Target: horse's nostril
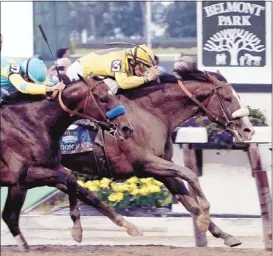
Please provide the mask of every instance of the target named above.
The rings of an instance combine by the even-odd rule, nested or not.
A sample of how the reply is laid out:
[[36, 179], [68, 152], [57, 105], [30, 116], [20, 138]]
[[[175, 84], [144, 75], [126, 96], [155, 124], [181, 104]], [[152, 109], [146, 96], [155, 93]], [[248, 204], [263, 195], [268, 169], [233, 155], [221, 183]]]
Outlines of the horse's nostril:
[[248, 128], [244, 128], [243, 131], [246, 133], [250, 133], [252, 131]]

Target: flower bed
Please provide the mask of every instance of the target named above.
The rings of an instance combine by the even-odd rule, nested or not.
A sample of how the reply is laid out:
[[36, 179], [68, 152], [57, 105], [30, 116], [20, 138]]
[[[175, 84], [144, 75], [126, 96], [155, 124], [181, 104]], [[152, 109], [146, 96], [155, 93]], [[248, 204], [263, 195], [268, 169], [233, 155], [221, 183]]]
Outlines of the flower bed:
[[133, 177], [123, 182], [112, 182], [112, 180], [105, 178], [98, 180], [84, 182], [80, 180], [78, 182], [80, 185], [87, 188], [95, 194], [103, 201], [107, 204], [116, 209], [128, 209], [138, 207], [165, 207], [169, 206], [172, 202], [172, 196], [170, 193], [162, 183], [152, 178], [141, 178]]

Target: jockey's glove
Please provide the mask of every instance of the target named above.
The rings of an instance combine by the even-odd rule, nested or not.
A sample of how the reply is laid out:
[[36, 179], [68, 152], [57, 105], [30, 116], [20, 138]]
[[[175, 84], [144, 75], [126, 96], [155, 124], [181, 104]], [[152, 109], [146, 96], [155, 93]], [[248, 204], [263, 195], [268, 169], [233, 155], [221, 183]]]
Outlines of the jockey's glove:
[[157, 66], [154, 66], [150, 68], [147, 73], [145, 77], [145, 80], [152, 81], [156, 79], [160, 74], [160, 71]]

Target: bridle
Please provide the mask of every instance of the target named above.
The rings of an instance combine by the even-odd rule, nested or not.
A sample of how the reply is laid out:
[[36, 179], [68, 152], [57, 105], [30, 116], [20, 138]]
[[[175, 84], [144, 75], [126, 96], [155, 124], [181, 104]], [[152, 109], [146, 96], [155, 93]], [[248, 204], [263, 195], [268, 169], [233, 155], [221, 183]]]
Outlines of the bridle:
[[[93, 89], [100, 84], [103, 83], [103, 80], [99, 81], [91, 86], [88, 83], [85, 79], [81, 78], [80, 79], [88, 88], [88, 92], [84, 102], [80, 103], [74, 110], [69, 109], [64, 103], [62, 99], [62, 95], [63, 91], [57, 91], [59, 90], [54, 91], [50, 98], [50, 100], [54, 100], [58, 95], [58, 100], [60, 105], [63, 110], [69, 114], [70, 114], [70, 117], [75, 116], [79, 117], [82, 119], [87, 119], [93, 122], [98, 126], [105, 130], [109, 131], [112, 135], [116, 134], [117, 129], [117, 125], [109, 120], [96, 101], [92, 92]], [[93, 101], [95, 106], [98, 110], [100, 114], [106, 122], [104, 121], [99, 121], [92, 117], [86, 114], [85, 115], [86, 109], [90, 100], [92, 100]], [[79, 109], [83, 109], [83, 113], [79, 113]]]
[[[226, 130], [234, 130], [235, 126], [234, 119], [229, 114], [226, 107], [221, 98], [219, 94], [218, 89], [223, 87], [223, 85], [218, 85], [213, 88], [214, 93], [215, 92], [220, 105], [221, 110], [223, 114], [224, 118], [220, 117], [219, 117], [214, 114], [197, 99], [185, 86], [182, 81], [183, 80], [178, 80], [178, 83], [180, 87], [191, 100], [208, 115], [209, 119], [217, 124], [221, 127]], [[212, 81], [211, 81], [214, 86], [216, 84]]]

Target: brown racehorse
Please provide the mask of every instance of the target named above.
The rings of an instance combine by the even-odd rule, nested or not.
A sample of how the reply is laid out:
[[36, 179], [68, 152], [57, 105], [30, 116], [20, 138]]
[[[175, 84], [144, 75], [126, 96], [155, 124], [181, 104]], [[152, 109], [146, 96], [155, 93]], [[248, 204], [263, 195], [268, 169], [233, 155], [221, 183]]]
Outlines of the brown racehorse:
[[[205, 198], [197, 179], [191, 170], [178, 166], [171, 162], [173, 146], [171, 138], [173, 130], [186, 120], [201, 112], [225, 128], [232, 129], [237, 138], [242, 140], [250, 140], [253, 133], [253, 129], [233, 89], [222, 76], [216, 73], [211, 75], [188, 69], [178, 71], [179, 76], [184, 77], [184, 85], [192, 95], [192, 100], [178, 85], [176, 79], [172, 77], [173, 83], [162, 83], [125, 91], [119, 97], [120, 102], [124, 104], [130, 115], [131, 121], [136, 129], [131, 138], [125, 141], [118, 141], [109, 136], [105, 136], [106, 151], [114, 178], [126, 178], [135, 175], [141, 177], [154, 177], [164, 183], [167, 187], [190, 212], [198, 216], [198, 225], [203, 230], [209, 229], [214, 236], [224, 238], [227, 245], [235, 245], [241, 243], [222, 231], [209, 219], [209, 204]], [[93, 172], [94, 168], [91, 154], [86, 152], [74, 155], [63, 155], [62, 162], [66, 167], [80, 173], [85, 173], [88, 168], [91, 175], [99, 175]], [[97, 199], [92, 193], [77, 185], [77, 195], [80, 200], [95, 207], [119, 225], [122, 218]], [[189, 194], [181, 179], [187, 180], [194, 188], [199, 198], [196, 203]], [[193, 97], [200, 103], [195, 103]], [[16, 215], [19, 219], [19, 211]], [[61, 186], [60, 189], [66, 192]]]
[[[246, 109], [242, 107], [236, 93], [232, 87], [221, 74], [209, 72], [209, 74], [187, 67], [183, 67], [183, 70], [178, 71], [179, 76], [185, 79], [184, 85], [193, 95], [199, 102], [195, 102], [184, 92], [178, 87], [176, 78], [172, 76], [167, 76], [167, 80], [174, 83], [158, 84], [122, 92], [119, 96], [120, 101], [125, 105], [133, 119], [131, 120], [136, 130], [131, 139], [125, 142], [119, 142], [113, 141], [110, 137], [106, 144], [106, 152], [115, 178], [126, 178], [133, 175], [141, 177], [151, 176], [163, 182], [170, 191], [185, 207], [190, 212], [199, 217], [202, 213], [202, 209], [190, 195], [182, 179], [175, 177], [168, 173], [172, 168], [177, 170], [182, 169], [188, 169], [177, 166], [170, 162], [173, 155], [173, 149], [171, 137], [173, 130], [180, 125], [186, 120], [200, 112], [206, 115], [224, 128], [229, 128], [231, 132], [235, 135], [238, 141], [250, 140], [254, 132], [253, 128], [248, 118]], [[95, 165], [93, 154], [88, 152], [71, 155], [62, 155], [62, 164], [75, 172], [84, 173], [91, 176], [98, 175]], [[99, 201], [89, 192], [89, 200], [83, 199], [83, 195], [88, 193], [86, 190], [78, 186], [78, 198], [84, 202], [91, 205], [110, 218], [113, 222], [117, 223], [121, 216], [116, 214], [110, 209]], [[208, 229], [215, 237], [224, 239], [225, 244], [229, 246], [235, 246], [241, 244], [239, 240], [223, 231], [209, 219], [209, 224]], [[163, 177], [157, 172], [161, 169], [163, 172], [166, 167], [166, 173]], [[130, 142], [130, 148], [127, 146]]]
[[[70, 125], [78, 119], [84, 117], [95, 121], [106, 128], [110, 126], [110, 121], [106, 117], [109, 111], [121, 107], [116, 97], [109, 93], [109, 89], [103, 81], [96, 81], [93, 79], [86, 79], [81, 78], [82, 80], [74, 83], [66, 87], [63, 91], [58, 94], [59, 101], [52, 98], [49, 100], [43, 96], [21, 95], [22, 98], [15, 104], [5, 105], [1, 107], [1, 127], [0, 186], [8, 186], [8, 196], [4, 210], [2, 215], [11, 232], [16, 239], [19, 246], [23, 249], [28, 249], [28, 245], [20, 231], [18, 224], [20, 211], [25, 197], [26, 192], [18, 193], [18, 191], [26, 191], [26, 189], [45, 185], [57, 187], [62, 185], [67, 188], [70, 204], [70, 214], [74, 224], [72, 231], [73, 238], [77, 241], [82, 241], [82, 229], [80, 221], [80, 212], [77, 205], [76, 189], [77, 183], [75, 178], [69, 174], [65, 168], [61, 165], [61, 154], [58, 141], [61, 136], [68, 127]], [[134, 129], [125, 115], [119, 114], [112, 121], [117, 127], [117, 135], [118, 139], [129, 136]], [[71, 111], [68, 109], [76, 109], [76, 111]]]

